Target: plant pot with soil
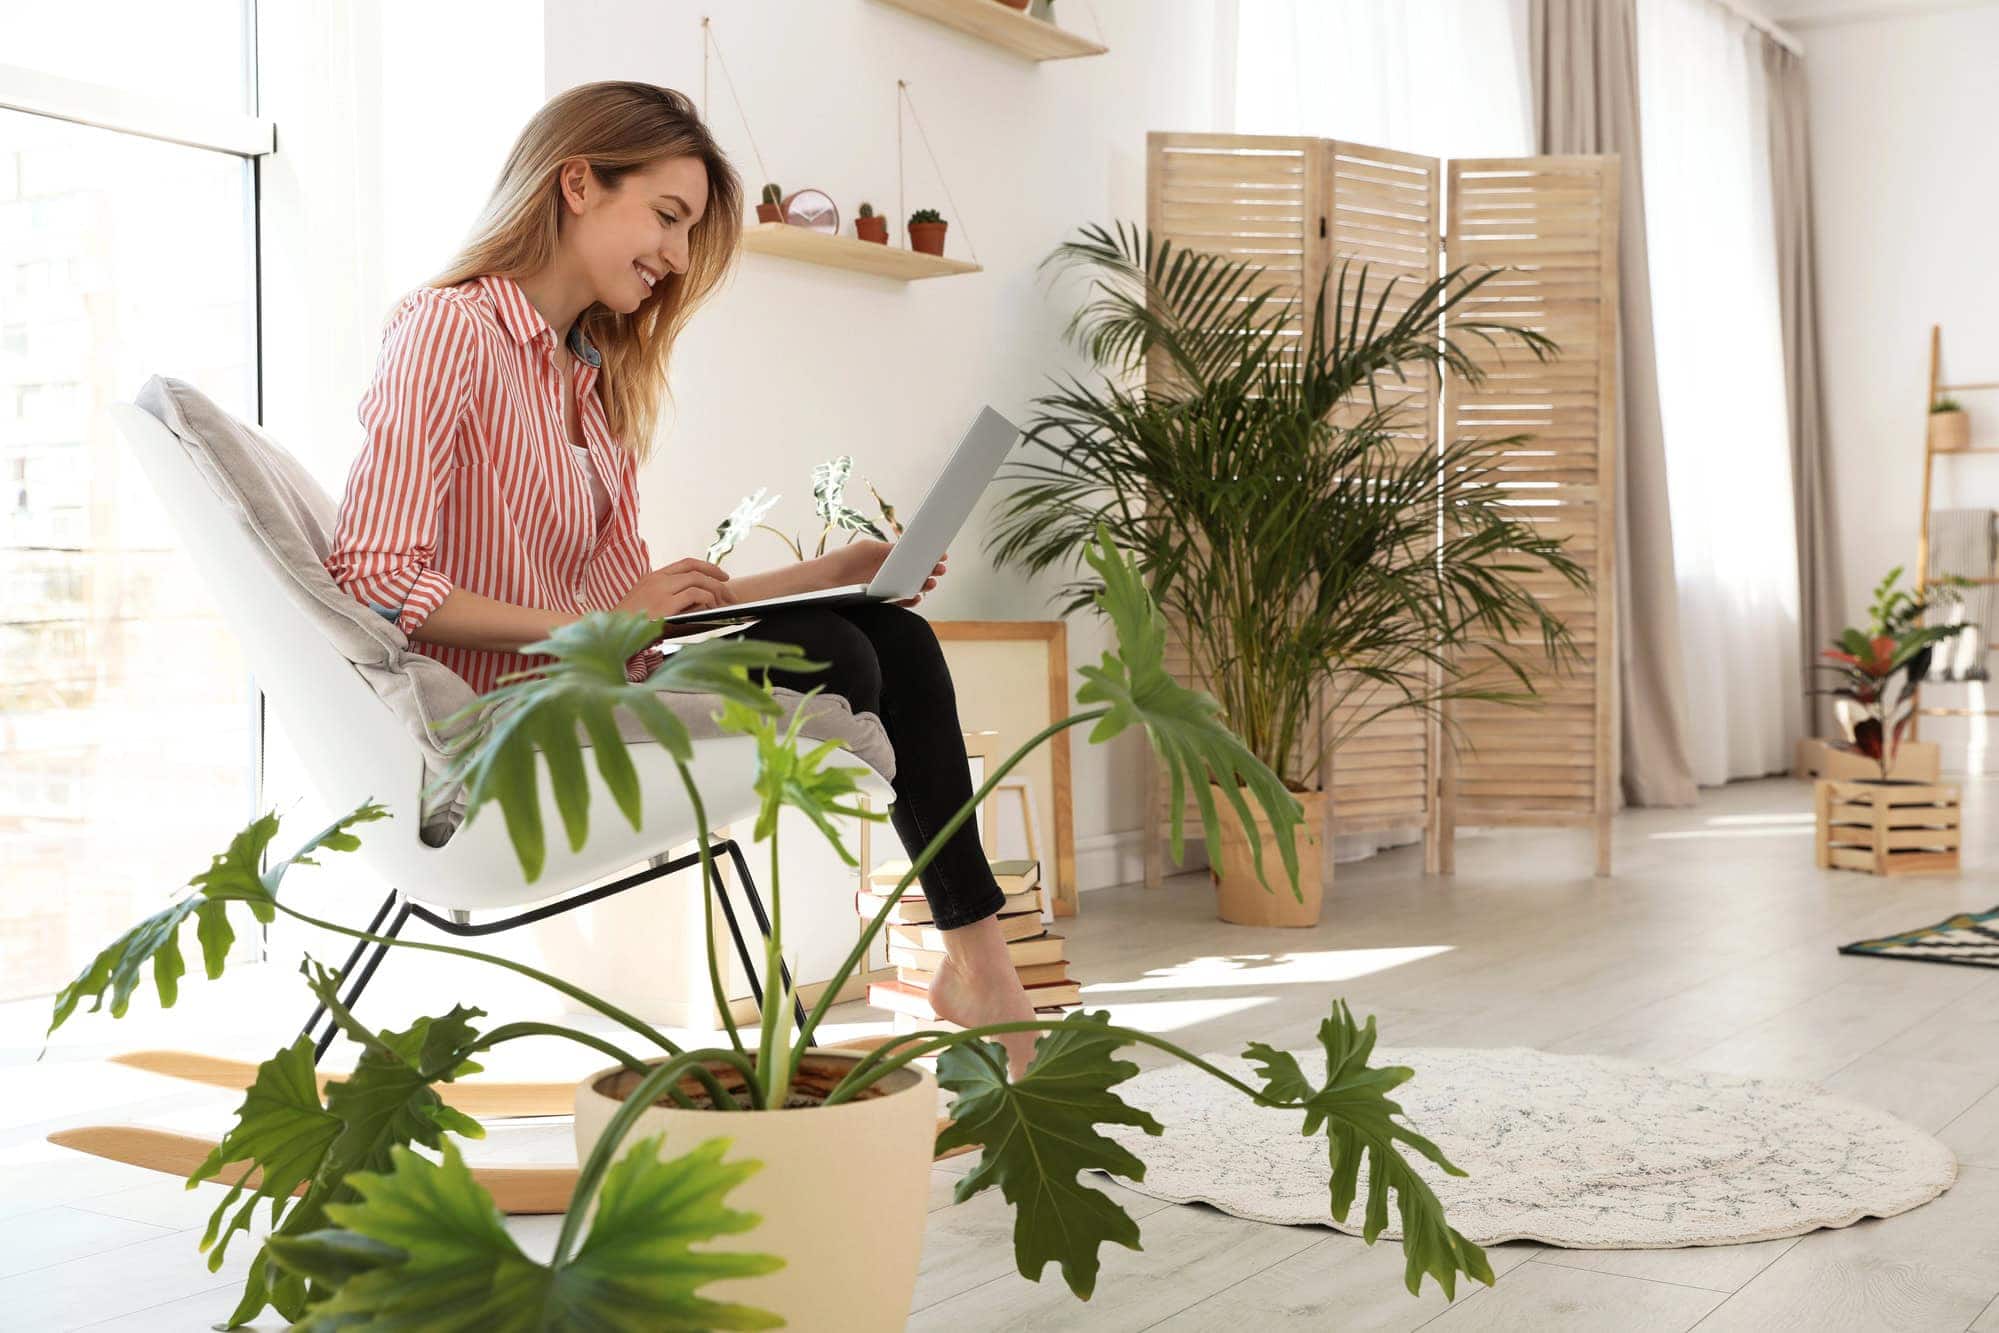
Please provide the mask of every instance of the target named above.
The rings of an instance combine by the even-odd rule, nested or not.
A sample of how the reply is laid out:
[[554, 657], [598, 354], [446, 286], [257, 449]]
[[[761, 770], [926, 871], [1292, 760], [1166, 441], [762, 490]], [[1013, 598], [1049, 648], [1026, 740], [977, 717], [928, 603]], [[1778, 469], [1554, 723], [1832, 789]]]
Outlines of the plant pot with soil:
[[783, 207], [783, 193], [776, 183], [766, 183], [762, 188], [760, 200], [756, 207], [756, 215], [760, 223], [781, 223], [785, 221]]
[[886, 220], [875, 212], [871, 203], [864, 202], [859, 205], [859, 211], [855, 223], [856, 236], [863, 241], [878, 244], [886, 244], [888, 240], [888, 230]]
[[[866, 1057], [859, 1051], [813, 1048], [802, 1058], [785, 1108], [719, 1114], [691, 1075], [681, 1083], [696, 1105], [688, 1110], [661, 1094], [642, 1107], [630, 1100], [645, 1076], [614, 1065], [578, 1085], [574, 1131], [578, 1160], [587, 1160], [603, 1137], [648, 1139], [661, 1134], [677, 1154], [717, 1140], [730, 1158], [759, 1160], [763, 1166], [730, 1193], [729, 1206], [763, 1218], [754, 1230], [719, 1239], [708, 1250], [782, 1254], [787, 1262], [777, 1271], [715, 1285], [710, 1295], [783, 1315], [792, 1328], [872, 1330], [901, 1327], [912, 1303], [926, 1221], [939, 1088], [934, 1074], [922, 1064], [905, 1065], [860, 1094], [833, 1106], [825, 1100]], [[728, 1064], [714, 1063], [708, 1071], [740, 1098], [745, 1082]]]
[[908, 220], [907, 227], [911, 248], [917, 252], [941, 257], [944, 253], [946, 231], [948, 224], [935, 209], [922, 209], [912, 214]]

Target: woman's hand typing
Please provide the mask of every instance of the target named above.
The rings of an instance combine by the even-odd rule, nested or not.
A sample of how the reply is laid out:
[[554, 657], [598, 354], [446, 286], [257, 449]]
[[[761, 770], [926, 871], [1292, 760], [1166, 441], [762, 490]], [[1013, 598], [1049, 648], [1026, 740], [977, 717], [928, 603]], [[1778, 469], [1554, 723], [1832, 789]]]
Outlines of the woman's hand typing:
[[[728, 585], [730, 575], [719, 566], [691, 556], [649, 573], [634, 584], [614, 609], [637, 613], [656, 619], [684, 612], [731, 604], [737, 599]], [[675, 633], [675, 627], [668, 626], [668, 634]]]

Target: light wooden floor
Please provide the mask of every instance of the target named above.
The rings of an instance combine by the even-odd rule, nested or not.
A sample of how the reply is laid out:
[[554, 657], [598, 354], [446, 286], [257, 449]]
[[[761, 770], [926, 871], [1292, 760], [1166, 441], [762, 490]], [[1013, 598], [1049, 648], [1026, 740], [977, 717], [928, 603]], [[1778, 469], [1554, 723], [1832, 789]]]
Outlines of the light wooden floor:
[[[1109, 1187], [1141, 1222], [1144, 1252], [1108, 1247], [1095, 1299], [1078, 1304], [1052, 1270], [1036, 1285], [1013, 1273], [1010, 1211], [993, 1191], [950, 1205], [962, 1158], [939, 1166], [911, 1329], [1216, 1329], [1999, 1330], [1999, 971], [1841, 958], [1834, 944], [1999, 904], [1999, 787], [1967, 791], [1968, 861], [1962, 876], [1883, 881], [1813, 870], [1808, 789], [1776, 780], [1711, 792], [1696, 811], [1636, 813], [1618, 821], [1618, 876], [1593, 881], [1582, 835], [1513, 832], [1464, 838], [1455, 880], [1423, 879], [1415, 847], [1342, 868], [1321, 927], [1312, 932], [1244, 932], [1215, 922], [1204, 876], [1085, 895], [1082, 917], [1065, 925], [1089, 1005], [1199, 1051], [1237, 1052], [1248, 1039], [1304, 1046], [1335, 995], [1378, 1017], [1385, 1045], [1527, 1045], [1817, 1080], [1837, 1093], [1882, 1106], [1941, 1136], [1961, 1157], [1960, 1182], [1938, 1201], [1898, 1218], [1761, 1245], [1658, 1252], [1568, 1252], [1517, 1244], [1491, 1252], [1499, 1282], [1446, 1305], [1430, 1286], [1420, 1301], [1400, 1287], [1400, 1252], [1311, 1228], [1270, 1227]], [[210, 1275], [193, 1251], [206, 1204], [174, 1181], [49, 1150], [39, 1139], [53, 1126], [112, 1118], [215, 1127], [230, 1102], [102, 1064], [96, 1056], [143, 1043], [145, 1019], [95, 1023], [34, 1066], [34, 1031], [46, 1008], [0, 1007], [0, 1329], [198, 1330], [227, 1312], [247, 1249]], [[269, 1021], [255, 988], [277, 984], [287, 1019], [296, 1011], [296, 978], [256, 978], [256, 969], [218, 987], [189, 982], [184, 1003], [208, 1005], [210, 1029], [268, 1049]], [[488, 1156], [547, 1157], [567, 1132], [543, 1129], [489, 1142]], [[847, 1005], [837, 1036], [882, 1027], [871, 1010]], [[530, 1249], [553, 1233], [540, 1219], [520, 1227]]]

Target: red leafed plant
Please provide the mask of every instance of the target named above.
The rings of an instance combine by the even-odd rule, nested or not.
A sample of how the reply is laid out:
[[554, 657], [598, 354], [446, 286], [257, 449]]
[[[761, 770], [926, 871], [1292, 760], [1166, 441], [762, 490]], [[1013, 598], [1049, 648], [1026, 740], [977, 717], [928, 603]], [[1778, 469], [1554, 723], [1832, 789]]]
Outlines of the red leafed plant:
[[1949, 577], [1937, 580], [1938, 598], [1928, 599], [1895, 587], [1903, 571], [1898, 565], [1875, 588], [1870, 626], [1844, 628], [1834, 646], [1823, 650], [1819, 669], [1835, 673], [1838, 683], [1819, 692], [1838, 698], [1837, 714], [1852, 748], [1878, 763], [1884, 780], [1888, 780], [1902, 737], [1914, 714], [1915, 688], [1927, 674], [1934, 645], [1971, 628], [1965, 623], [1927, 625], [1918, 623], [1936, 601], [1955, 601], [1965, 580]]

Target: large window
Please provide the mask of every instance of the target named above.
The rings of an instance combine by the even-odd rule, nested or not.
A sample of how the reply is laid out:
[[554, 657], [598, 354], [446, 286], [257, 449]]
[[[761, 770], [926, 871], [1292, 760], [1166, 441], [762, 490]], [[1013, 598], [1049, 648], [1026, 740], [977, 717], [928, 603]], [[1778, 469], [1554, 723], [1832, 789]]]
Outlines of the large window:
[[[247, 817], [258, 745], [249, 683], [233, 642], [106, 410], [156, 373], [186, 379], [247, 420], [257, 418], [256, 173], [244, 2], [188, 5], [93, 3], [20, 7], [0, 69], [0, 335], [0, 868], [0, 999], [44, 993], [63, 985], [117, 931], [162, 904]], [[145, 51], [142, 63], [119, 66], [112, 49]], [[93, 34], [114, 29], [133, 39], [103, 44]], [[223, 143], [194, 147], [220, 125]]]

